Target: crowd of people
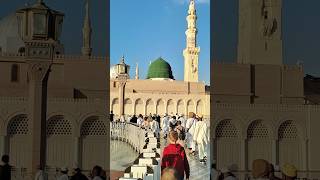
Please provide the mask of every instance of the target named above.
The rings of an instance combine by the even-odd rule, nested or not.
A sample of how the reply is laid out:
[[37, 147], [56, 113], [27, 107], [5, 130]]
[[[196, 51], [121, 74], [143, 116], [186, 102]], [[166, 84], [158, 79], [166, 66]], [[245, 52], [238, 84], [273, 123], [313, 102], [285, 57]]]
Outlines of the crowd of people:
[[173, 115], [171, 116], [165, 115], [162, 122], [162, 128], [163, 134], [165, 139], [168, 139], [168, 145], [164, 149], [162, 155], [161, 167], [162, 173], [162, 179], [171, 179], [168, 177], [178, 176], [177, 180], [190, 179], [190, 169], [187, 156], [187, 152], [191, 156], [196, 156], [196, 152], [198, 152], [198, 158], [201, 163], [206, 163], [207, 157], [207, 149], [209, 142], [208, 126], [203, 120], [203, 115], [197, 115], [192, 112], [190, 112], [187, 119], [184, 118], [183, 114], [179, 115], [178, 117]]
[[[275, 169], [273, 164], [263, 159], [257, 159], [253, 161], [252, 166], [251, 177], [248, 176], [244, 179], [263, 180], [292, 180], [297, 179], [297, 169], [294, 165], [288, 164], [283, 165], [281, 169], [281, 176], [283, 177], [277, 177], [275, 174]], [[238, 179], [234, 173], [233, 173], [231, 168], [225, 167], [218, 171], [213, 167], [214, 170], [213, 177], [214, 180], [234, 180]]]
[[[59, 169], [59, 173], [55, 176], [57, 176], [56, 180], [107, 180], [106, 170], [105, 172], [102, 167], [98, 166], [94, 166], [92, 170], [88, 176], [84, 175], [79, 167], [75, 167], [71, 173], [71, 177], [67, 167], [63, 167]], [[11, 180], [11, 177], [12, 167], [9, 163], [9, 156], [7, 155], [3, 155], [1, 161], [2, 159], [2, 163], [0, 166], [0, 180]], [[35, 180], [48, 180], [49, 176], [47, 172], [45, 171], [40, 167], [38, 167], [38, 171], [35, 175]]]
[[111, 121], [122, 122], [129, 122], [134, 123], [143, 128], [148, 129], [155, 133], [157, 137], [160, 137], [160, 132], [162, 132], [163, 137], [168, 144], [164, 149], [162, 155], [161, 165], [162, 173], [168, 171], [164, 169], [170, 168], [175, 170], [181, 179], [189, 179], [190, 174], [190, 170], [187, 155], [196, 157], [200, 162], [205, 164], [207, 160], [207, 148], [209, 144], [209, 128], [206, 122], [203, 121], [203, 116], [190, 112], [187, 119], [183, 114], [170, 115], [166, 114], [162, 117], [162, 122], [160, 116], [155, 114], [153, 116], [152, 114], [144, 116], [142, 114], [130, 116], [129, 116], [126, 121], [123, 115], [116, 119], [113, 119], [113, 115], [109, 116], [112, 117]]
[[201, 163], [205, 163], [207, 159], [207, 148], [209, 144], [209, 129], [206, 122], [203, 121], [203, 115], [197, 115], [191, 111], [186, 120], [182, 113], [178, 118], [175, 116], [171, 116], [165, 115], [162, 122], [162, 129], [165, 140], [169, 131], [176, 131], [178, 134], [178, 139], [177, 143], [179, 143], [182, 147], [186, 148], [189, 154], [195, 156], [198, 151], [198, 158]]

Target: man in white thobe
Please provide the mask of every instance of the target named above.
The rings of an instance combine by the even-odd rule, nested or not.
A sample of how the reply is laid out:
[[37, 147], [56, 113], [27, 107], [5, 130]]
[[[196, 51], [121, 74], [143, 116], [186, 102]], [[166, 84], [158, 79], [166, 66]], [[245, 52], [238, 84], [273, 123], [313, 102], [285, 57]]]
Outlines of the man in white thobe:
[[207, 157], [207, 151], [206, 153], [208, 142], [209, 144], [208, 128], [207, 124], [203, 121], [203, 117], [201, 116], [199, 116], [199, 121], [196, 123], [193, 136], [193, 140], [197, 143], [198, 147], [198, 150], [200, 162], [205, 162], [205, 158]]
[[191, 151], [191, 153], [194, 153], [195, 151], [195, 144], [193, 140], [194, 127], [196, 123], [195, 114], [192, 112], [190, 112], [189, 115], [189, 117], [186, 122], [186, 136], [187, 146]]
[[167, 114], [165, 114], [164, 118], [163, 116], [162, 125], [162, 129], [164, 137], [165, 139], [167, 137], [169, 129], [169, 118]]
[[143, 118], [141, 114], [139, 114], [137, 121], [137, 125], [141, 127], [143, 123]]
[[180, 114], [180, 116], [178, 120], [181, 121], [181, 126], [185, 128], [186, 128], [186, 121], [183, 114]]
[[154, 117], [153, 115], [152, 120], [150, 123], [150, 127], [153, 133], [155, 133], [157, 138], [159, 137], [160, 127], [159, 128], [159, 124], [155, 119], [155, 115]]

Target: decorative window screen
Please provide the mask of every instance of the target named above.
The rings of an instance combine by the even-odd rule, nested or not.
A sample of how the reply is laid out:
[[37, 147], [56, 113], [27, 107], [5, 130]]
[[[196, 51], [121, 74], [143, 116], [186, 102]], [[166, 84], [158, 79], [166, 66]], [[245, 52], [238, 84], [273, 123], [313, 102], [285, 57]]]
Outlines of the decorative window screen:
[[27, 115], [23, 114], [22, 115], [18, 115], [16, 116], [12, 119], [11, 120], [8, 126], [8, 135], [27, 135], [28, 133], [28, 120]]

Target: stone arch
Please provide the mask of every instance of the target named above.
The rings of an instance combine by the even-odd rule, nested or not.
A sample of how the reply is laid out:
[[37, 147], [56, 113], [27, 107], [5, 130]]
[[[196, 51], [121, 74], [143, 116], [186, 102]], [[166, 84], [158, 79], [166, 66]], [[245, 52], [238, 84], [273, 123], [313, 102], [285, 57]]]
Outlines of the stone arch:
[[161, 116], [162, 116], [166, 113], [165, 110], [165, 105], [164, 100], [160, 99], [157, 101], [156, 108], [156, 113]]
[[127, 115], [132, 115], [133, 113], [133, 103], [131, 99], [130, 98], [126, 98], [124, 101], [124, 114]]
[[90, 115], [92, 116], [87, 116], [81, 124], [80, 129], [80, 134], [82, 143], [80, 144], [82, 145], [81, 150], [81, 154], [82, 168], [85, 169], [90, 169], [95, 165], [99, 165], [105, 168], [108, 162], [107, 159], [107, 156], [105, 152], [109, 152], [107, 150], [107, 142], [108, 140], [107, 135], [109, 132], [107, 131], [107, 127], [105, 123], [105, 121], [101, 116], [97, 115]]
[[219, 124], [221, 122], [228, 119], [237, 130], [238, 132], [239, 138], [241, 138], [245, 137], [243, 130], [243, 125], [241, 123], [241, 119], [240, 119], [236, 116], [232, 114], [230, 114], [226, 115], [228, 116], [224, 115], [217, 117], [219, 115], [215, 116], [214, 115], [214, 120], [212, 126], [213, 126], [213, 130], [212, 134], [214, 137], [212, 138], [216, 138], [215, 135], [216, 135], [216, 131], [217, 127]]
[[16, 115], [9, 120], [7, 128], [7, 133], [9, 136], [20, 135], [27, 135], [29, 134], [29, 130], [28, 123], [29, 120], [26, 114], [19, 114], [17, 115]]
[[186, 114], [189, 114], [189, 112], [195, 112], [193, 113], [197, 112], [195, 110], [195, 105], [194, 101], [190, 99], [189, 101], [188, 99], [186, 106], [187, 104], [186, 109]]
[[144, 103], [142, 99], [140, 98], [139, 98], [135, 100], [135, 114], [139, 115], [140, 114], [144, 115], [145, 113], [144, 107]]
[[296, 164], [294, 165], [298, 168], [302, 168], [303, 156], [303, 149], [300, 136], [299, 131], [294, 121], [292, 120], [287, 120], [283, 122], [282, 122], [279, 128], [278, 129], [278, 134], [279, 146], [278, 150], [279, 158], [279, 165], [281, 166], [287, 163]]
[[76, 136], [78, 136], [79, 126], [78, 122], [77, 122], [75, 117], [72, 114], [65, 112], [58, 110], [60, 111], [49, 112], [47, 115], [47, 126], [50, 119], [51, 118], [55, 116], [63, 116], [63, 118], [67, 119], [67, 120], [70, 124], [72, 128], [72, 134]]
[[146, 107], [145, 105], [146, 109], [146, 113], [144, 114], [149, 115], [150, 113], [153, 114], [155, 113], [155, 105], [153, 100], [152, 99], [148, 99], [147, 101], [146, 99]]
[[63, 115], [54, 115], [47, 119], [47, 165], [53, 167], [57, 167], [66, 166], [64, 165], [72, 166], [73, 161], [74, 163], [74, 159], [73, 152], [74, 152], [73, 135], [74, 129], [70, 120]]
[[[248, 141], [247, 145], [248, 159], [248, 164], [252, 164], [253, 160], [258, 159], [264, 159], [270, 162], [272, 162], [272, 146], [273, 148], [272, 139], [272, 133], [269, 127], [264, 120], [260, 119], [256, 119], [258, 120], [251, 121], [247, 129], [247, 137]], [[253, 167], [249, 167], [250, 169]]]
[[10, 157], [10, 161], [12, 166], [19, 167], [28, 167], [28, 163], [31, 159], [30, 160], [30, 155], [25, 150], [31, 148], [30, 145], [28, 137], [29, 133], [29, 120], [27, 114], [18, 114], [14, 116], [8, 121], [7, 132], [9, 140], [8, 147], [8, 153]]
[[278, 139], [279, 137], [279, 131], [282, 125], [283, 127], [284, 123], [286, 123], [291, 122], [295, 127], [297, 129], [298, 137], [302, 139], [300, 140], [303, 140], [307, 138], [307, 137], [306, 133], [307, 134], [305, 130], [304, 125], [300, 124], [298, 121], [294, 120], [296, 118], [292, 117], [285, 117], [287, 118], [283, 118], [279, 121], [278, 122], [275, 126], [275, 129], [277, 129], [276, 135]]
[[197, 101], [196, 106], [196, 114], [202, 114], [203, 116], [204, 112], [204, 104], [202, 100], [201, 99]]
[[177, 113], [180, 114], [184, 114], [185, 112], [185, 108], [184, 101], [181, 99], [180, 98], [177, 102]]
[[240, 163], [240, 159], [241, 155], [239, 150], [241, 146], [239, 139], [240, 132], [234, 124], [232, 120], [230, 119], [222, 119], [222, 120], [218, 122], [215, 128], [215, 147], [216, 151], [215, 155], [217, 163], [217, 167], [220, 168], [233, 164], [239, 165]]
[[225, 120], [221, 120], [216, 127], [215, 136], [215, 138], [219, 139], [220, 138], [238, 138], [240, 134], [239, 131], [233, 123], [231, 119], [223, 119]]
[[115, 115], [119, 115], [120, 112], [119, 111], [120, 107], [119, 100], [118, 98], [114, 98], [112, 101], [111, 105], [111, 109]]
[[176, 113], [175, 104], [173, 100], [171, 99], [170, 98], [167, 102], [167, 113], [170, 114], [175, 114]]
[[257, 120], [252, 121], [247, 129], [247, 137], [248, 139], [259, 138], [269, 138], [271, 137], [271, 133], [270, 130], [263, 120], [259, 119]]

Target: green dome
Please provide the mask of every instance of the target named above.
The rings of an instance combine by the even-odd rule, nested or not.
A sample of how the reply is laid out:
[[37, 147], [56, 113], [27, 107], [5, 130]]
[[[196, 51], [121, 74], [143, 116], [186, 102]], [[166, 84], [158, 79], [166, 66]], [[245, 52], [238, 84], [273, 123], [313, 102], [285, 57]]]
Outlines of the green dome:
[[165, 78], [174, 79], [172, 73], [171, 66], [165, 60], [160, 57], [161, 58], [159, 58], [152, 62], [149, 66], [147, 77], [147, 79], [154, 78]]

